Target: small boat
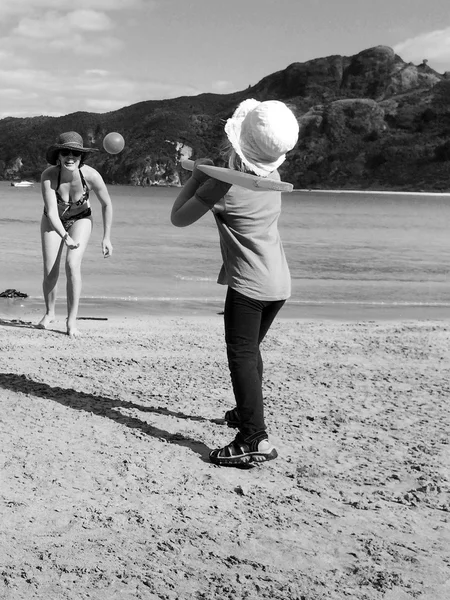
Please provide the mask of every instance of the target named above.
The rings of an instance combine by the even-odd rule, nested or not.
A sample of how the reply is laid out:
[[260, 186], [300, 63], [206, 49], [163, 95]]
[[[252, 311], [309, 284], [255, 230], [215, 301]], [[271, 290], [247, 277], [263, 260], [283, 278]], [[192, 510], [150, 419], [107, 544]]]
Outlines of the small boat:
[[21, 181], [17, 182], [11, 182], [11, 186], [16, 187], [28, 187], [34, 185], [34, 182], [26, 181]]

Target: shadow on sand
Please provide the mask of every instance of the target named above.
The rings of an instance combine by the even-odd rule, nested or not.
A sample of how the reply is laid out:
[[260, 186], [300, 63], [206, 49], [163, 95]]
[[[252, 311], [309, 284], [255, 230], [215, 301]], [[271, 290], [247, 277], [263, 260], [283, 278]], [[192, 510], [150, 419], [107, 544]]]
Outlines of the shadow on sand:
[[35, 329], [36, 327], [32, 322], [24, 321], [17, 319], [6, 319], [0, 318], [0, 326], [9, 327], [24, 328], [28, 328]]
[[4, 327], [25, 328], [33, 329], [38, 331], [59, 334], [67, 336], [67, 332], [59, 329], [39, 327], [38, 325], [31, 322], [17, 319], [11, 319], [11, 320], [0, 318], [0, 326]]
[[119, 409], [135, 409], [143, 412], [147, 412], [189, 420], [218, 422], [218, 420], [211, 420], [201, 417], [192, 416], [162, 408], [148, 407], [130, 402], [58, 387], [52, 387], [47, 384], [35, 381], [24, 375], [9, 373], [0, 373], [0, 387], [16, 392], [33, 395], [41, 398], [48, 399], [75, 410], [84, 411], [101, 417], [108, 418], [115, 422], [130, 428], [139, 430], [149, 436], [188, 448], [200, 455], [203, 461], [208, 462], [210, 449], [203, 443], [182, 434], [174, 434], [151, 425], [135, 417], [127, 416], [121, 413]]

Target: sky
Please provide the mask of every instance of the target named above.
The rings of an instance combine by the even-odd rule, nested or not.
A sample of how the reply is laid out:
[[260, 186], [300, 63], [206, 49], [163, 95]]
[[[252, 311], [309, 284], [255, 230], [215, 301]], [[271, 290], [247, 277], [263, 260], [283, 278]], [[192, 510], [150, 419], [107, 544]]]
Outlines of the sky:
[[0, 0], [0, 118], [10, 117], [59, 116], [81, 111], [104, 113], [140, 102], [209, 93], [228, 93], [245, 89], [265, 77], [294, 63], [337, 54], [351, 56], [373, 46], [384, 45], [392, 47], [403, 60], [417, 64], [427, 59], [428, 65], [440, 73], [450, 70], [450, 4], [440, 0], [263, 0], [5, 0]]

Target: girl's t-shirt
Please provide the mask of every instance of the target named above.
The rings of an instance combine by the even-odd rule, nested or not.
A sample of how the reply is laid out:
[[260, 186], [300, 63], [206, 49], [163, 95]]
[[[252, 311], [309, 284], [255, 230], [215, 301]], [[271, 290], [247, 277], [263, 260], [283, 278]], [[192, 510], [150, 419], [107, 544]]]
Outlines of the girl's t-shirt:
[[[281, 193], [273, 191], [255, 191], [233, 185], [225, 196], [217, 203], [212, 208], [220, 236], [220, 242], [223, 264], [217, 280], [219, 284], [227, 285], [246, 296], [259, 300], [273, 301], [287, 299], [291, 293], [291, 281], [289, 269], [278, 230], [278, 221], [281, 211]], [[273, 172], [270, 178], [279, 178], [278, 172]]]

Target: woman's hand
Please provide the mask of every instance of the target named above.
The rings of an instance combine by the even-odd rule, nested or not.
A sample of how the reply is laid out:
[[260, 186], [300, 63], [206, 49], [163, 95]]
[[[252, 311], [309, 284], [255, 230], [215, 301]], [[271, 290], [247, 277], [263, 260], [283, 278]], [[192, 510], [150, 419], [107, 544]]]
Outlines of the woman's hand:
[[68, 232], [63, 238], [64, 241], [66, 245], [69, 249], [76, 249], [80, 246], [80, 242], [76, 242], [69, 236]]
[[110, 257], [113, 251], [113, 247], [109, 239], [103, 239], [102, 242], [102, 249], [103, 255], [105, 258]]

